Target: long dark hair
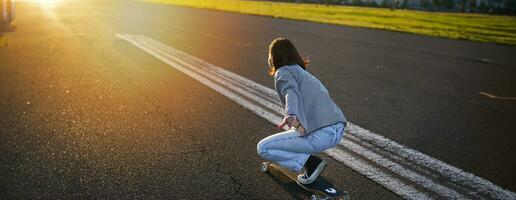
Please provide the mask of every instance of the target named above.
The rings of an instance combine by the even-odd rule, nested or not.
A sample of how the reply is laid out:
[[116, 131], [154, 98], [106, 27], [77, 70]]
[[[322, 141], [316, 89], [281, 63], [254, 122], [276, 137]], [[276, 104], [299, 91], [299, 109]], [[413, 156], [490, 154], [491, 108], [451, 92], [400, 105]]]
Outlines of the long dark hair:
[[296, 64], [305, 70], [307, 65], [308, 65], [309, 61], [308, 59], [303, 59], [300, 55], [292, 42], [286, 38], [280, 37], [273, 40], [269, 46], [269, 58], [271, 59], [269, 62], [269, 73], [271, 76], [281, 67], [287, 65], [291, 65]]

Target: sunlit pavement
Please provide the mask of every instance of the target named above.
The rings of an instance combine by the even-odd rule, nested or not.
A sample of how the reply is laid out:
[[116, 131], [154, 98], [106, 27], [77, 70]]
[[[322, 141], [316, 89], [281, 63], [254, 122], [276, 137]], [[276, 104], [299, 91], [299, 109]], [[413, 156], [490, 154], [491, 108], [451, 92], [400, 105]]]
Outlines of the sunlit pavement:
[[[0, 123], [2, 163], [0, 176], [2, 199], [25, 198], [159, 198], [200, 199], [204, 198], [271, 199], [299, 198], [299, 191], [289, 186], [283, 187], [257, 169], [261, 159], [256, 155], [256, 144], [261, 138], [278, 131], [273, 125], [228, 99], [115, 36], [119, 32], [149, 35], [177, 48], [270, 87], [272, 82], [265, 69], [266, 44], [274, 37], [284, 35], [294, 38], [305, 53], [310, 55], [314, 73], [320, 76], [352, 121], [383, 135], [485, 178], [505, 188], [516, 190], [512, 141], [516, 110], [515, 101], [494, 101], [477, 93], [484, 91], [506, 96], [514, 95], [515, 48], [511, 47], [423, 37], [363, 29], [343, 29], [332, 26], [148, 4], [125, 1], [55, 1], [46, 2], [22, 1], [17, 3], [16, 31], [3, 33], [6, 45], [0, 46]], [[354, 199], [395, 199], [399, 197], [356, 172], [326, 156], [331, 163], [324, 175], [335, 181], [338, 187], [349, 191]], [[483, 57], [496, 63], [484, 62]]]

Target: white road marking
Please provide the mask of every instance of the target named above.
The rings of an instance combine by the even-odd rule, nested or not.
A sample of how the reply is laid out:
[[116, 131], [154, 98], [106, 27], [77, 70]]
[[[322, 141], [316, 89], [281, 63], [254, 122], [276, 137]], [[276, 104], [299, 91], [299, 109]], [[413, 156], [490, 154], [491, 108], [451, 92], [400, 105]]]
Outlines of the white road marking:
[[359, 173], [360, 173], [383, 186], [397, 194], [402, 197], [406, 199], [422, 200], [423, 199], [432, 199], [427, 193], [421, 192], [417, 190], [413, 187], [403, 183], [402, 181], [388, 174], [381, 171], [380, 169], [361, 160], [344, 151], [337, 148], [333, 148], [325, 151], [326, 154], [343, 163]]
[[[485, 196], [498, 199], [516, 199], [516, 195], [510, 191], [506, 191], [486, 180], [456, 168], [436, 159], [404, 146], [377, 134], [371, 132], [349, 122], [347, 130], [347, 140], [341, 142], [342, 147], [346, 148], [363, 157], [421, 186], [446, 198], [455, 199], [468, 198], [453, 189], [432, 181], [430, 177], [426, 177], [404, 167], [378, 154], [363, 148], [373, 145], [383, 151], [382, 155], [404, 158], [413, 167], [419, 168], [424, 167], [440, 176], [444, 177], [455, 184], [466, 186], [472, 190], [467, 194], [480, 197]], [[284, 112], [279, 103], [274, 90], [216, 66], [147, 37], [130, 35], [117, 35], [117, 37], [124, 39], [173, 67], [179, 70], [238, 103], [274, 124], [279, 123]], [[427, 194], [405, 184], [374, 167], [370, 166], [365, 162], [337, 148], [326, 151], [327, 154], [405, 198], [412, 199], [427, 198]], [[356, 138], [353, 140], [363, 145], [356, 144], [349, 138]], [[398, 182], [401, 184], [389, 185]], [[254, 103], [244, 98], [251, 99]]]
[[435, 182], [428, 178], [402, 166], [399, 164], [394, 162], [389, 159], [382, 156], [374, 152], [369, 150], [358, 144], [356, 144], [350, 140], [341, 140], [340, 144], [345, 147], [358, 154], [363, 156], [367, 159], [372, 161], [377, 164], [388, 169], [393, 172], [421, 186], [441, 195], [442, 196], [448, 199], [465, 199], [466, 196], [460, 194], [455, 190]]
[[516, 97], [501, 97], [494, 95], [490, 93], [480, 91], [479, 94], [487, 97], [492, 99], [507, 100], [516, 100]]

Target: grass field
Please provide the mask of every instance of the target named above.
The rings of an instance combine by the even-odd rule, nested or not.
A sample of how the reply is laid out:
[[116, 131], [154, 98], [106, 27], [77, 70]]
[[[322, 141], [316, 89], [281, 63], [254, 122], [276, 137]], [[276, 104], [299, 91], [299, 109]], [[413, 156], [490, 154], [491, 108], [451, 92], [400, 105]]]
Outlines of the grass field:
[[309, 4], [283, 3], [258, 1], [228, 0], [143, 0], [158, 3], [163, 3], [191, 7], [217, 10], [290, 19], [342, 25], [348, 26], [372, 28], [404, 32], [457, 39], [462, 39], [483, 42], [490, 42], [502, 44], [516, 45], [516, 17], [512, 16], [499, 16], [480, 14], [472, 14], [429, 12], [406, 10], [399, 10], [391, 11], [388, 9], [345, 6], [328, 6]]

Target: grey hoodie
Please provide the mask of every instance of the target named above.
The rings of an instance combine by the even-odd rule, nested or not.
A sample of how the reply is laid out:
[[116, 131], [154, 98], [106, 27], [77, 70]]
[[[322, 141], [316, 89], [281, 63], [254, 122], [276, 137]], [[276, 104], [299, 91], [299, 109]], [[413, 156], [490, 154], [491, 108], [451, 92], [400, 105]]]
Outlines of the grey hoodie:
[[297, 116], [299, 121], [304, 128], [307, 134], [312, 132], [320, 128], [334, 124], [338, 122], [346, 122], [346, 118], [340, 109], [331, 98], [326, 88], [319, 80], [296, 64], [297, 65], [289, 65], [281, 67], [274, 73], [274, 81], [275, 89], [284, 107], [287, 114], [292, 114]]

